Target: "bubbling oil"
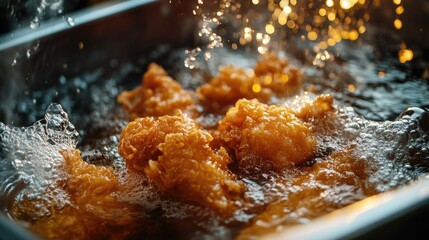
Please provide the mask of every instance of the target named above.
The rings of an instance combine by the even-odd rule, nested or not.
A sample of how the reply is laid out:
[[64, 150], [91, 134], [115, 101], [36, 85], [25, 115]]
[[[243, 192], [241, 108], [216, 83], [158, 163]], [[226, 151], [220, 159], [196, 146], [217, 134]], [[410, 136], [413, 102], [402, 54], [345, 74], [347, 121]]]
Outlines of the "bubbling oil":
[[[38, 121], [31, 126], [26, 128], [9, 127], [1, 123], [0, 124], [2, 156], [2, 175], [8, 180], [2, 190], [6, 199], [11, 198], [20, 199], [24, 197], [30, 200], [49, 203], [47, 204], [36, 204], [33, 216], [34, 219], [45, 216], [49, 216], [51, 213], [49, 209], [55, 204], [54, 208], [61, 209], [68, 203], [68, 195], [60, 189], [56, 189], [56, 183], [64, 178], [64, 173], [59, 170], [63, 163], [62, 157], [59, 153], [59, 150], [64, 149], [75, 148], [77, 143], [78, 134], [73, 125], [69, 122], [67, 113], [65, 113], [60, 105], [53, 103], [48, 108], [44, 119]], [[23, 187], [19, 192], [15, 191], [14, 186]], [[8, 194], [17, 194], [16, 196], [8, 196]]]
[[[318, 153], [310, 162], [279, 172], [266, 172], [255, 169], [247, 173], [242, 171], [241, 180], [245, 186], [244, 200], [246, 204], [229, 217], [223, 218], [205, 208], [181, 202], [163, 195], [145, 176], [128, 171], [123, 160], [116, 151], [120, 133], [129, 120], [115, 102], [117, 94], [123, 90], [126, 74], [132, 73], [136, 85], [141, 76], [134, 73], [136, 67], [129, 63], [115, 69], [113, 75], [105, 74], [98, 70], [72, 79], [60, 79], [60, 86], [65, 92], [58, 93], [58, 88], [47, 89], [43, 96], [56, 96], [61, 105], [50, 104], [51, 98], [38, 98], [42, 105], [47, 105], [44, 118], [29, 127], [19, 128], [0, 124], [1, 160], [2, 196], [3, 210], [14, 219], [26, 222], [30, 225], [46, 220], [64, 209], [73, 208], [72, 196], [58, 184], [69, 176], [61, 168], [64, 162], [59, 150], [74, 148], [81, 149], [83, 160], [94, 165], [112, 167], [121, 187], [128, 191], [111, 193], [119, 202], [133, 207], [132, 217], [135, 224], [126, 227], [119, 225], [132, 239], [136, 236], [145, 236], [149, 238], [176, 237], [187, 239], [227, 239], [255, 237], [268, 232], [283, 229], [290, 225], [307, 223], [316, 217], [345, 206], [375, 194], [395, 189], [428, 173], [428, 112], [420, 108], [405, 110], [402, 115], [391, 121], [374, 121], [363, 117], [347, 104], [343, 95], [339, 94], [344, 88], [335, 89], [342, 82], [346, 90], [350, 84], [358, 85], [361, 79], [351, 79], [344, 83], [343, 67], [327, 65], [326, 71], [333, 74], [320, 73], [320, 69], [302, 65], [289, 54], [290, 62], [296, 64], [304, 72], [306, 81], [304, 88], [315, 87], [336, 96], [337, 113], [322, 119], [312, 119], [318, 144]], [[213, 51], [213, 58], [199, 70], [191, 71], [180, 64], [172, 65], [178, 80], [189, 89], [205, 82], [207, 76], [215, 75], [219, 65], [226, 63], [238, 64], [245, 69], [252, 66], [256, 55], [224, 50]], [[277, 104], [296, 109], [313, 100], [315, 95], [310, 92], [303, 91], [300, 95], [287, 99], [275, 99]], [[37, 203], [29, 209], [20, 209], [32, 213], [31, 218], [20, 219], [10, 207], [24, 199]], [[181, 50], [177, 50], [178, 58], [174, 54], [165, 57], [177, 63], [184, 57]], [[209, 122], [220, 120], [208, 115], [205, 120]], [[39, 92], [35, 92], [30, 98], [31, 102]], [[355, 69], [351, 60], [349, 70]], [[100, 216], [99, 222], [106, 221]], [[359, 99], [357, 91], [354, 99]], [[254, 171], [262, 173], [255, 176]], [[369, 102], [367, 108], [372, 108]]]

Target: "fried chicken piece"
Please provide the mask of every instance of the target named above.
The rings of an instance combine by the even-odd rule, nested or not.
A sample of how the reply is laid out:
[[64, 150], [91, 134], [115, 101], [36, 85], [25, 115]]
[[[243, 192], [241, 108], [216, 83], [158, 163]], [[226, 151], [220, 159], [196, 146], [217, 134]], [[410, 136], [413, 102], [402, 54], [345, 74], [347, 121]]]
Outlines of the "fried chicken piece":
[[[65, 160], [63, 167], [64, 172], [68, 175], [65, 179], [59, 182], [58, 189], [63, 189], [68, 194], [70, 203], [61, 209], [51, 208], [51, 216], [40, 218], [32, 222], [31, 229], [35, 232], [49, 239], [55, 239], [61, 236], [66, 236], [70, 239], [123, 239], [131, 236], [138, 228], [136, 219], [131, 213], [138, 211], [133, 205], [118, 201], [114, 194], [124, 190], [120, 186], [119, 182], [115, 176], [113, 168], [109, 167], [96, 166], [83, 161], [78, 150], [64, 150], [60, 152], [63, 156]], [[15, 204], [14, 209], [21, 219], [29, 218], [29, 217], [37, 204], [46, 204], [31, 200], [24, 200]], [[56, 191], [48, 188], [46, 194], [56, 194], [49, 191]]]
[[274, 105], [267, 105], [254, 100], [241, 99], [236, 103], [235, 107], [231, 108], [220, 122], [218, 128], [220, 132], [221, 139], [225, 142], [227, 146], [235, 151], [236, 158], [240, 161], [240, 167], [255, 169], [268, 164], [273, 166], [278, 169], [292, 166], [295, 164], [308, 160], [313, 156], [316, 150], [316, 140], [313, 135], [309, 124], [302, 121], [286, 108]]
[[302, 82], [302, 72], [297, 68], [293, 66], [288, 62], [286, 58], [281, 58], [277, 55], [273, 53], [265, 53], [261, 58], [255, 66], [254, 68], [255, 76], [257, 76], [262, 87], [263, 88], [268, 88], [272, 91], [272, 95], [279, 98], [291, 96], [297, 93], [301, 90]]
[[271, 96], [271, 91], [266, 88], [262, 89], [258, 92], [253, 92], [252, 87], [255, 82], [254, 75], [247, 73], [243, 68], [237, 68], [231, 65], [228, 65], [220, 67], [218, 75], [213, 78], [209, 83], [201, 85], [196, 91], [199, 98], [203, 105], [211, 111], [223, 113], [239, 99], [243, 98], [250, 99], [256, 98], [263, 102], [267, 102]]
[[176, 133], [167, 135], [164, 143], [160, 144], [159, 149], [164, 153], [155, 161], [153, 160], [149, 161], [149, 167], [144, 170], [150, 180], [151, 178], [161, 190], [168, 193], [172, 196], [179, 198], [183, 198], [188, 201], [212, 208], [223, 213], [231, 213], [237, 203], [234, 201], [239, 199], [243, 189], [243, 185], [236, 180], [234, 175], [228, 169], [226, 165], [232, 161], [223, 147], [218, 152], [214, 152], [209, 145], [212, 139], [211, 135], [204, 131], [194, 129], [186, 134]]
[[138, 117], [170, 115], [174, 115], [178, 109], [192, 117], [196, 117], [199, 115], [197, 110], [196, 103], [192, 94], [192, 93], [182, 88], [182, 86], [175, 80], [168, 76], [167, 72], [160, 66], [154, 63], [151, 63], [148, 68], [142, 79], [141, 85], [130, 91], [124, 91], [118, 96], [117, 101], [128, 113], [131, 120], [132, 120]]
[[111, 193], [119, 189], [119, 183], [114, 173], [114, 169], [110, 167], [97, 166], [87, 163], [81, 159], [80, 152], [79, 150], [74, 149], [72, 150], [64, 150], [60, 152], [65, 159], [64, 170], [69, 176], [64, 186], [66, 191], [69, 192], [74, 202], [79, 205], [83, 202], [86, 203], [93, 201], [96, 197], [99, 201], [106, 202], [111, 202], [115, 200]]
[[255, 98], [264, 103], [268, 103], [273, 96], [278, 97], [286, 97], [300, 90], [301, 84], [301, 74], [298, 69], [288, 64], [287, 59], [282, 59], [274, 54], [267, 54], [262, 57], [253, 70], [252, 69], [246, 70], [229, 65], [224, 66], [219, 69], [219, 74], [213, 78], [210, 82], [199, 87], [196, 91], [198, 97], [204, 106], [211, 111], [217, 112], [222, 114], [238, 100], [243, 98], [250, 99]]
[[185, 133], [196, 127], [195, 123], [189, 118], [182, 115], [176, 116], [170, 116], [166, 115], [156, 119], [152, 117], [138, 118], [128, 124], [123, 131], [118, 146], [118, 151], [122, 157], [126, 159], [127, 168], [133, 171], [142, 172], [148, 165], [148, 161], [152, 159], [156, 160], [161, 153], [158, 147], [158, 145], [165, 141], [166, 135], [173, 133]]
[[[316, 162], [310, 167], [301, 168], [300, 171], [296, 171], [297, 175], [286, 179], [279, 179], [277, 182], [288, 181], [287, 185], [289, 190], [284, 193], [284, 198], [269, 204], [264, 211], [254, 218], [249, 226], [241, 231], [236, 240], [255, 238], [275, 231], [280, 226], [288, 226], [296, 224], [302, 224], [302, 221], [307, 221], [344, 207], [377, 193], [374, 187], [366, 181], [368, 173], [366, 171], [368, 163], [355, 158], [349, 149], [343, 152], [335, 152], [330, 155]], [[291, 186], [300, 186], [298, 189]]]
[[162, 116], [157, 119], [151, 118], [139, 118], [130, 123], [123, 131], [119, 144], [119, 153], [126, 159], [128, 168], [134, 171], [145, 173], [158, 187], [162, 191], [169, 195], [188, 202], [211, 208], [221, 214], [230, 214], [236, 208], [243, 190], [243, 184], [236, 180], [236, 176], [228, 170], [227, 164], [231, 163], [231, 159], [224, 148], [214, 151], [210, 146], [213, 137], [207, 132], [199, 128], [194, 121], [185, 115], [180, 114], [176, 116]]
[[327, 94], [323, 94], [318, 96], [312, 102], [308, 101], [305, 102], [303, 106], [298, 109], [294, 111], [294, 114], [300, 118], [306, 120], [312, 118], [322, 118], [326, 113], [335, 109], [333, 105], [333, 98], [331, 95]]
[[288, 67], [289, 63], [287, 59], [285, 58], [281, 58], [277, 55], [274, 53], [269, 52], [261, 56], [261, 58], [256, 64], [254, 68], [254, 71], [256, 75], [261, 76], [269, 74], [273, 74], [281, 72], [287, 67]]

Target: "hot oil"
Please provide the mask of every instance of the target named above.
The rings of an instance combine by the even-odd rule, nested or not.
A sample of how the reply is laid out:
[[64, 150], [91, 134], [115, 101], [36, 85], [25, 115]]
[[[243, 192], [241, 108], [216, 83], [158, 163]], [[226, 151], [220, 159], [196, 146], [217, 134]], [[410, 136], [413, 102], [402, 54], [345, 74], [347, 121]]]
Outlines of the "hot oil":
[[[56, 189], [55, 183], [63, 177], [63, 173], [57, 170], [62, 164], [62, 157], [58, 154], [60, 149], [75, 147], [78, 135], [73, 126], [68, 120], [67, 115], [58, 104], [52, 104], [48, 108], [44, 119], [39, 121], [27, 128], [8, 127], [1, 123], [1, 138], [2, 150], [4, 159], [3, 163], [2, 174], [7, 179], [2, 189], [5, 193], [6, 199], [10, 197], [20, 199], [25, 198], [40, 202], [34, 207], [37, 209], [32, 217], [36, 218], [50, 215], [49, 207], [41, 202], [55, 202], [55, 208], [61, 208], [68, 203], [68, 197], [60, 189]], [[19, 187], [28, 186], [18, 191], [16, 190], [14, 185]]]
[[[29, 127], [15, 127], [2, 124], [0, 130], [2, 167], [1, 176], [6, 180], [2, 186], [2, 208], [11, 218], [43, 235], [46, 231], [35, 223], [40, 222], [47, 227], [50, 216], [76, 208], [70, 200], [70, 195], [59, 186], [68, 178], [62, 167], [63, 158], [58, 152], [63, 149], [77, 148], [81, 150], [83, 159], [87, 162], [99, 166], [111, 166], [115, 168], [115, 173], [122, 187], [132, 190], [113, 194], [115, 198], [132, 206], [139, 206], [132, 214], [138, 224], [123, 232], [132, 232], [131, 236], [138, 234], [152, 238], [168, 237], [179, 231], [180, 226], [186, 227], [190, 232], [178, 232], [181, 237], [189, 236], [199, 229], [209, 226], [208, 222], [219, 225], [220, 221], [215, 214], [194, 206], [175, 201], [161, 196], [156, 188], [145, 176], [127, 171], [124, 161], [117, 152], [117, 146], [121, 131], [128, 122], [127, 116], [116, 103], [116, 98], [120, 91], [131, 88], [140, 82], [141, 75], [148, 63], [148, 59], [143, 59], [137, 64], [127, 62], [122, 64], [112, 60], [109, 66], [73, 78], [61, 77], [58, 82], [58, 86], [29, 93], [27, 98], [15, 110], [19, 116], [26, 116], [16, 122], [24, 123], [40, 119], [45, 107], [43, 120], [38, 121]], [[181, 55], [183, 51], [175, 51], [170, 58], [164, 55], [170, 48], [161, 47], [152, 54], [152, 61], [162, 61], [156, 58], [174, 59], [176, 55]], [[196, 221], [197, 220], [210, 219], [204, 223]], [[26, 114], [29, 108], [36, 110]], [[199, 234], [207, 234], [205, 229]], [[104, 222], [101, 217], [98, 223]], [[72, 122], [77, 125], [75, 130]], [[82, 225], [77, 224], [77, 230]], [[119, 223], [122, 216], [118, 216]], [[193, 83], [198, 85], [202, 82]], [[187, 221], [194, 218], [192, 222]]]
[[[122, 187], [131, 190], [113, 194], [119, 201], [131, 206], [134, 211], [131, 215], [135, 223], [124, 231], [131, 236], [146, 236], [155, 238], [177, 236], [188, 239], [209, 238], [244, 238], [275, 230], [280, 230], [290, 225], [306, 223], [316, 217], [358, 201], [374, 194], [395, 189], [427, 173], [428, 146], [427, 111], [417, 108], [406, 111], [394, 121], [376, 121], [367, 119], [342, 102], [341, 93], [328, 85], [317, 84], [324, 76], [290, 56], [292, 62], [302, 69], [308, 78], [313, 75], [315, 80], [306, 82], [307, 86], [316, 86], [320, 93], [327, 92], [339, 96], [336, 104], [337, 112], [322, 119], [314, 119], [315, 132], [318, 140], [318, 154], [314, 159], [293, 169], [287, 169], [283, 172], [269, 172], [258, 175], [242, 173], [242, 180], [246, 186], [245, 199], [246, 204], [232, 216], [225, 219], [204, 208], [180, 202], [165, 196], [144, 176], [127, 171], [124, 161], [116, 151], [121, 131], [128, 122], [127, 117], [116, 103], [116, 97], [121, 90], [131, 88], [139, 82], [144, 66], [130, 63], [118, 64], [108, 73], [103, 72], [109, 67], [72, 79], [60, 80], [60, 86], [67, 91], [59, 94], [57, 88], [47, 89], [42, 97], [37, 99], [39, 106], [48, 106], [44, 119], [27, 128], [1, 125], [2, 157], [2, 175], [6, 180], [2, 187], [4, 193], [3, 210], [19, 221], [25, 221], [30, 225], [44, 220], [70, 206], [70, 195], [57, 186], [66, 176], [60, 167], [63, 160], [58, 151], [65, 148], [77, 148], [81, 150], [83, 159], [87, 162], [100, 166], [112, 166]], [[179, 64], [167, 69], [189, 89], [197, 86], [216, 73], [218, 63], [234, 63], [250, 54], [222, 49], [214, 52], [212, 61], [199, 70], [190, 71]], [[277, 103], [288, 107], [297, 108], [314, 97], [313, 93], [303, 92], [298, 96]], [[29, 216], [20, 215], [13, 209], [14, 203], [24, 200], [35, 202], [28, 208], [17, 211], [32, 212]], [[183, 50], [177, 50], [168, 56], [161, 54], [167, 60], [166, 67], [171, 62], [181, 62]], [[252, 67], [255, 57], [241, 62], [241, 67]], [[34, 104], [33, 98], [40, 93], [35, 92], [23, 105]], [[51, 104], [53, 99], [45, 96], [52, 96], [63, 105]], [[68, 116], [61, 106], [70, 111]], [[330, 75], [331, 80], [336, 81], [335, 76]], [[371, 105], [368, 105], [367, 111], [371, 111]], [[372, 89], [361, 87], [367, 91]]]
[[[58, 86], [29, 93], [15, 111], [21, 119], [15, 121], [31, 127], [11, 127], [0, 123], [0, 174], [3, 212], [28, 227], [38, 222], [48, 221], [54, 215], [74, 208], [69, 194], [59, 187], [67, 176], [61, 169], [64, 160], [58, 150], [76, 147], [81, 150], [83, 160], [98, 166], [112, 166], [122, 188], [129, 191], [112, 193], [120, 202], [133, 207], [134, 212], [115, 215], [112, 227], [132, 238], [228, 239], [253, 237], [270, 231], [281, 230], [290, 225], [308, 223], [314, 218], [378, 193], [396, 189], [426, 174], [429, 160], [428, 139], [428, 112], [422, 108], [405, 109], [411, 106], [422, 106], [428, 103], [429, 84], [405, 64], [413, 59], [412, 51], [405, 45], [401, 45], [398, 64], [396, 57], [375, 60], [374, 43], [380, 35], [368, 36], [369, 44], [352, 45], [347, 39], [355, 43], [371, 30], [365, 10], [370, 1], [337, 1], [317, 1], [310, 7], [298, 1], [265, 1], [249, 1], [265, 13], [245, 12], [238, 1], [221, 1], [220, 11], [203, 12], [204, 2], [199, 0], [194, 14], [202, 17], [203, 22], [199, 35], [206, 38], [207, 47], [187, 51], [161, 47], [152, 53], [150, 58], [127, 62], [119, 62], [114, 59], [101, 68], [78, 76], [62, 76], [58, 81]], [[276, 103], [291, 107], [299, 106], [313, 98], [313, 94], [328, 93], [334, 95], [337, 112], [322, 119], [313, 119], [318, 144], [318, 153], [313, 159], [292, 169], [287, 169], [282, 172], [269, 172], [256, 176], [244, 173], [241, 178], [247, 189], [244, 196], [246, 204], [230, 217], [223, 218], [205, 208], [181, 202], [165, 196], [143, 175], [127, 171], [124, 160], [118, 155], [117, 146], [121, 131], [128, 122], [127, 116], [116, 103], [118, 93], [138, 85], [148, 63], [153, 60], [165, 67], [185, 88], [194, 89], [215, 75], [220, 65], [228, 64], [251, 69], [259, 55], [277, 47], [287, 52], [275, 51], [287, 56], [291, 62], [304, 72], [304, 93], [293, 99], [274, 99]], [[225, 20], [239, 24], [238, 35], [225, 36], [228, 29], [224, 24]], [[233, 50], [246, 49], [250, 44], [257, 52], [231, 51], [220, 47], [228, 44]], [[403, 11], [401, 1], [394, 1], [398, 20]], [[219, 118], [215, 116], [206, 116], [207, 125], [215, 125]], [[391, 44], [396, 52], [396, 42], [391, 42], [389, 33], [382, 42]], [[286, 36], [288, 42], [275, 47], [275, 41]], [[101, 216], [93, 221], [102, 225], [108, 222]], [[131, 218], [133, 223], [124, 227], [120, 222]], [[403, 26], [395, 20], [395, 29]], [[15, 204], [26, 200], [33, 204]], [[254, 25], [253, 19], [262, 20]], [[75, 25], [67, 17], [68, 24]], [[334, 24], [334, 30], [326, 26]], [[35, 228], [39, 233], [45, 230]]]
[[[229, 42], [233, 50], [219, 48], [220, 35], [209, 28], [223, 26], [216, 18], [223, 19], [225, 13], [203, 16], [207, 21], [200, 34], [213, 41], [207, 51], [188, 51], [162, 46], [153, 53], [151, 58], [127, 62], [112, 60], [100, 69], [72, 77], [64, 76], [58, 79], [58, 85], [51, 88], [29, 92], [16, 111], [21, 119], [17, 121], [31, 127], [18, 128], [0, 124], [1, 158], [2, 208], [12, 218], [42, 234], [47, 232], [45, 222], [62, 213], [72, 215], [76, 208], [71, 200], [71, 195], [60, 187], [67, 174], [60, 168], [64, 161], [58, 150], [78, 147], [85, 162], [99, 166], [112, 166], [123, 191], [112, 192], [112, 196], [131, 210], [122, 212], [112, 218], [91, 213], [80, 217], [108, 227], [105, 234], [133, 238], [228, 239], [253, 237], [264, 233], [283, 229], [290, 225], [308, 223], [317, 217], [378, 193], [396, 189], [426, 174], [429, 156], [428, 143], [428, 112], [421, 108], [406, 110], [410, 106], [420, 107], [428, 103], [429, 85], [416, 73], [410, 72], [406, 65], [398, 64], [395, 58], [373, 59], [376, 36], [368, 36], [369, 44], [356, 45], [348, 43], [341, 37], [356, 38], [355, 33], [371, 32], [363, 15], [362, 21], [350, 19], [356, 28], [346, 29], [341, 20], [332, 20], [339, 27], [331, 34], [327, 29], [297, 24], [304, 19], [291, 11], [284, 25], [284, 13], [274, 14], [277, 10], [300, 5], [297, 1], [280, 1], [279, 5], [272, 5], [269, 22], [264, 22], [262, 30], [250, 25], [242, 28], [237, 42]], [[276, 26], [285, 26], [295, 33], [288, 37], [288, 45], [277, 47], [286, 51], [275, 51], [289, 58], [290, 62], [304, 72], [304, 87], [299, 96], [288, 99], [273, 99], [274, 103], [295, 108], [314, 98], [314, 94], [328, 93], [334, 95], [337, 111], [321, 119], [312, 119], [318, 144], [318, 153], [308, 162], [280, 172], [265, 172], [259, 169], [241, 173], [241, 180], [246, 186], [244, 205], [231, 216], [224, 218], [202, 207], [184, 203], [165, 196], [143, 175], [127, 171], [124, 160], [118, 154], [117, 147], [121, 132], [128, 122], [127, 116], [116, 102], [117, 94], [138, 85], [149, 62], [153, 61], [160, 64], [186, 88], [194, 89], [216, 74], [220, 65], [229, 64], [251, 69], [260, 54], [266, 52], [275, 38]], [[333, 1], [317, 3], [313, 9], [325, 20], [334, 9], [326, 5]], [[234, 0], [231, 6], [224, 1], [223, 9], [237, 13], [232, 16], [245, 23], [245, 17]], [[78, 237], [82, 229], [88, 229], [88, 223], [78, 219], [74, 228], [70, 228], [66, 235]], [[208, 115], [205, 120], [210, 125], [216, 125], [219, 117]], [[256, 52], [239, 51], [254, 43]], [[366, 7], [365, 1], [340, 1]], [[331, 51], [332, 38], [340, 51]], [[88, 231], [86, 236], [99, 237], [99, 233]], [[348, 17], [335, 11], [336, 19]], [[27, 200], [33, 204], [15, 205]], [[194, 62], [205, 58], [197, 67]], [[262, 6], [258, 0], [251, 4]], [[385, 40], [393, 46], [397, 43]], [[203, 14], [196, 9], [195, 15]], [[341, 35], [340, 29], [348, 32]], [[327, 38], [319, 38], [325, 33]]]

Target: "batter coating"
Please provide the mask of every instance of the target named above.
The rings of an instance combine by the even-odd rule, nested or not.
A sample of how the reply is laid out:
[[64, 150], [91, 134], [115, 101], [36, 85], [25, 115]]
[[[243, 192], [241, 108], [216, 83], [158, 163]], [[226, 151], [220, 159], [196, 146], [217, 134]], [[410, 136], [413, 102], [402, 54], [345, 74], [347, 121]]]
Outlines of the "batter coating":
[[[32, 222], [31, 227], [32, 230], [48, 239], [58, 239], [59, 236], [65, 236], [69, 239], [123, 239], [128, 237], [136, 230], [137, 222], [132, 213], [138, 211], [136, 207], [129, 204], [118, 201], [114, 193], [130, 190], [121, 187], [114, 173], [114, 169], [110, 167], [95, 166], [82, 160], [79, 150], [74, 149], [60, 151], [64, 158], [63, 171], [68, 175], [64, 182], [60, 182], [58, 187], [66, 191], [70, 197], [70, 203], [63, 208], [57, 209], [52, 205], [51, 216], [38, 219]], [[15, 204], [14, 209], [21, 218], [26, 218], [31, 217], [31, 211], [37, 202], [24, 199], [23, 201]], [[53, 194], [51, 189], [47, 189], [46, 194]], [[27, 214], [27, 209], [31, 210]]]
[[274, 54], [265, 54], [259, 61], [253, 69], [244, 69], [235, 67], [231, 65], [222, 66], [219, 70], [219, 74], [209, 81], [210, 82], [199, 87], [196, 91], [198, 97], [203, 105], [208, 111], [222, 114], [226, 112], [228, 108], [234, 105], [236, 101], [243, 98], [248, 99], [257, 98], [260, 102], [267, 103], [274, 97], [280, 98], [289, 96], [300, 91], [301, 85], [301, 72], [296, 68], [290, 65], [286, 59], [280, 58]]
[[240, 202], [239, 200], [244, 189], [244, 185], [236, 180], [236, 176], [228, 170], [227, 165], [232, 161], [225, 149], [221, 148], [216, 151], [209, 146], [213, 138], [208, 132], [199, 128], [194, 121], [185, 115], [180, 113], [176, 116], [162, 116], [157, 119], [151, 118], [139, 118], [129, 124], [123, 131], [119, 145], [119, 153], [126, 159], [128, 168], [146, 174], [158, 187], [162, 191], [169, 195], [182, 200], [211, 208], [221, 214], [230, 215]]
[[261, 56], [261, 58], [256, 64], [254, 68], [255, 75], [259, 78], [259, 81], [263, 88], [269, 88], [272, 92], [272, 97], [276, 97], [281, 98], [291, 96], [300, 92], [302, 85], [302, 72], [297, 68], [290, 64], [286, 58], [280, 57], [276, 54], [270, 52]]
[[168, 76], [167, 72], [160, 66], [152, 62], [149, 66], [147, 71], [142, 78], [141, 85], [130, 91], [124, 91], [118, 96], [117, 100], [128, 113], [131, 120], [140, 117], [152, 116], [154, 117], [166, 115], [174, 115], [178, 109], [192, 117], [197, 117], [199, 114], [196, 108], [196, 103], [192, 94], [188, 91], [183, 89], [181, 85], [175, 80]]
[[[236, 239], [242, 240], [274, 232], [277, 227], [282, 225], [287, 226], [309, 221], [311, 219], [332, 212], [332, 211], [346, 206], [377, 193], [373, 186], [369, 185], [365, 180], [368, 173], [364, 170], [368, 167], [366, 162], [355, 158], [350, 150], [343, 152], [335, 152], [321, 160], [315, 162], [313, 166], [309, 167], [303, 167], [293, 173], [293, 176], [277, 180], [279, 183], [283, 181], [286, 188], [295, 190], [290, 190], [284, 193], [284, 197], [276, 201], [269, 204], [264, 211], [254, 218], [249, 226], [242, 231]], [[294, 188], [294, 186], [301, 186], [298, 188]]]
[[224, 119], [220, 121], [218, 129], [221, 137], [228, 147], [234, 150], [237, 160], [240, 161], [240, 166], [244, 168], [252, 168], [270, 165], [275, 168], [279, 169], [289, 167], [293, 165], [310, 159], [316, 151], [316, 140], [313, 135], [309, 124], [304, 122], [298, 118], [288, 109], [280, 106], [272, 105], [271, 106], [261, 103], [255, 99], [251, 100], [242, 99], [237, 102], [235, 106], [228, 111]]
[[306, 101], [303, 105], [303, 106], [293, 110], [294, 114], [300, 118], [306, 120], [308, 120], [312, 118], [320, 118], [324, 117], [326, 113], [335, 110], [333, 103], [334, 99], [333, 99], [332, 95], [326, 94], [321, 94], [323, 95], [319, 95], [313, 100], [315, 101]]

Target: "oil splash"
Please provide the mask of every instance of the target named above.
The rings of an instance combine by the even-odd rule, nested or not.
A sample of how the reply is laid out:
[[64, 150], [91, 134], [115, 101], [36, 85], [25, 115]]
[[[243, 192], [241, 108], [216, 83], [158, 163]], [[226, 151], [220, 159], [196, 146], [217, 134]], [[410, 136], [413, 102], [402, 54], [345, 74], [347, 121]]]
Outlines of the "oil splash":
[[[79, 136], [73, 125], [68, 119], [67, 113], [63, 111], [61, 105], [52, 103], [46, 111], [44, 119], [38, 121], [29, 127], [9, 127], [0, 122], [0, 129], [1, 169], [0, 173], [1, 179], [7, 179], [1, 184], [2, 195], [4, 199], [21, 199], [25, 196], [27, 199], [37, 201], [45, 204], [36, 204], [33, 218], [49, 216], [51, 213], [50, 207], [54, 207], [58, 209], [64, 207], [68, 202], [68, 196], [60, 189], [56, 189], [57, 183], [66, 177], [60, 169], [63, 163], [63, 159], [59, 152], [60, 150], [76, 148]], [[5, 209], [11, 206], [1, 206]], [[9, 196], [12, 194], [18, 194], [15, 196]]]

